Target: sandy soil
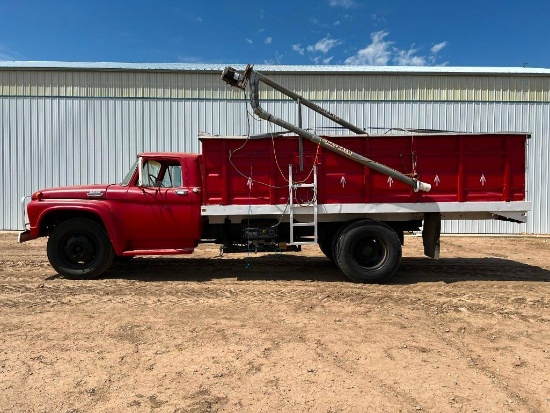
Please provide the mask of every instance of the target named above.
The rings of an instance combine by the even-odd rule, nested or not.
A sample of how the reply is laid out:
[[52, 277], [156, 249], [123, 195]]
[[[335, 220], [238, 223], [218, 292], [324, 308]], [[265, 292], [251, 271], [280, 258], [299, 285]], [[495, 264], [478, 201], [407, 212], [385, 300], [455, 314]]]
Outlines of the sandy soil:
[[362, 285], [348, 282], [315, 247], [298, 254], [219, 255], [216, 246], [202, 246], [194, 256], [183, 258], [139, 258], [124, 264], [116, 264], [103, 278], [91, 281], [69, 281], [57, 275], [47, 263], [44, 239], [17, 245], [15, 233], [1, 233], [0, 244], [0, 412], [10, 412], [280, 412], [550, 412], [550, 238], [445, 237], [442, 241], [442, 261], [421, 258], [421, 239], [407, 236], [401, 269], [388, 285]]

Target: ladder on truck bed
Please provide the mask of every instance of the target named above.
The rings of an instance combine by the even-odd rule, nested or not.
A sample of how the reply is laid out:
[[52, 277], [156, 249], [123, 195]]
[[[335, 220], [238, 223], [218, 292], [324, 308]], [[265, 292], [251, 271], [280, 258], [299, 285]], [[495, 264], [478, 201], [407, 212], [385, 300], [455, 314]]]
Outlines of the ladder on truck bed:
[[[290, 234], [289, 245], [294, 245], [298, 246], [305, 245], [316, 245], [318, 238], [318, 218], [317, 185], [317, 169], [315, 164], [312, 172], [313, 178], [313, 182], [309, 183], [299, 182], [294, 182], [293, 179], [292, 165], [289, 165], [289, 206]], [[309, 227], [313, 228], [313, 236], [307, 240], [300, 239], [299, 241], [295, 240], [295, 227]], [[303, 203], [298, 201], [297, 195], [297, 191], [303, 188], [308, 188], [312, 189], [312, 198]], [[302, 222], [295, 222], [295, 215], [301, 215]]]

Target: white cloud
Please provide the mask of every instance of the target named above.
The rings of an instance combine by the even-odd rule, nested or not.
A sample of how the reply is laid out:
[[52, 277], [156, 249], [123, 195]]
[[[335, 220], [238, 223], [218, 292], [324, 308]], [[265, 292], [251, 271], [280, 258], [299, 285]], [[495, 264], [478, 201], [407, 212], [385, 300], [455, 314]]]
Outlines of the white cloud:
[[301, 44], [295, 44], [293, 45], [292, 46], [292, 50], [301, 55], [304, 55], [305, 50], [302, 46], [301, 48]]
[[249, 44], [253, 44], [253, 41], [251, 39], [247, 38], [244, 40]]
[[311, 59], [317, 65], [326, 65], [330, 64], [333, 59], [333, 56], [327, 57], [328, 58], [324, 58], [321, 56], [317, 56]]
[[355, 6], [355, 1], [353, 0], [329, 0], [329, 5], [332, 7], [351, 8]]
[[392, 49], [393, 42], [383, 40], [390, 33], [383, 31], [371, 33], [371, 44], [364, 48], [359, 50], [355, 55], [346, 59], [344, 63], [348, 65], [386, 65], [390, 60], [392, 56]]
[[431, 51], [432, 54], [436, 54], [440, 52], [442, 49], [446, 47], [448, 43], [447, 41], [443, 41], [432, 46]]
[[264, 60], [264, 64], [272, 65], [275, 64], [281, 64], [283, 60], [284, 55], [279, 53], [278, 51], [275, 51], [275, 54], [273, 58], [268, 60]]
[[386, 65], [392, 63], [403, 66], [425, 66], [429, 64], [435, 65], [437, 60], [437, 53], [447, 46], [447, 41], [436, 44], [431, 47], [429, 55], [419, 55], [419, 50], [414, 44], [407, 50], [396, 48], [393, 41], [385, 40], [389, 33], [385, 31], [371, 32], [371, 43], [364, 48], [357, 51], [355, 55], [347, 58], [344, 63], [350, 65], [371, 65], [375, 66]]
[[293, 44], [291, 47], [294, 52], [298, 54], [304, 56], [307, 51], [308, 56], [314, 63], [319, 65], [321, 64], [326, 65], [330, 64], [334, 57], [335, 56], [326, 56], [330, 51], [342, 43], [339, 39], [334, 39], [329, 36], [326, 36], [315, 43], [310, 45], [304, 46], [300, 43]]
[[267, 36], [269, 37], [265, 38], [264, 42], [267, 46], [268, 45], [272, 44], [273, 38], [271, 36]]
[[417, 49], [412, 48], [407, 51], [403, 50], [396, 50], [396, 55], [393, 60], [400, 66], [426, 66], [426, 58], [422, 56], [417, 56], [413, 55], [417, 52]]
[[332, 39], [329, 37], [325, 37], [313, 45], [308, 45], [307, 48], [308, 52], [320, 52], [324, 54], [328, 53], [330, 50], [342, 43], [337, 39]]

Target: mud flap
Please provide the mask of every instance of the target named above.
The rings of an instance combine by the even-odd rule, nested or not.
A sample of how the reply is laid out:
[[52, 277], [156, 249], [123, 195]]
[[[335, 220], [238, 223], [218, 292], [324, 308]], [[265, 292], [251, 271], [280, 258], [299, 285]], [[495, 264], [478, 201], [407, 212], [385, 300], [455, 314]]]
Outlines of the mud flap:
[[441, 213], [425, 213], [424, 218], [422, 235], [424, 248], [424, 254], [429, 257], [435, 259], [439, 259], [440, 251], [440, 242], [441, 220]]

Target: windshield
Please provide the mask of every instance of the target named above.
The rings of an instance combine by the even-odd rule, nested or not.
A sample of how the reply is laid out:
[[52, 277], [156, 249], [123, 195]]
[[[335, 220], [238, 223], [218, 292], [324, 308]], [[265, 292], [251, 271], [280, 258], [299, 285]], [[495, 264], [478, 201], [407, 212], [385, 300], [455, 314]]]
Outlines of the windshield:
[[128, 186], [130, 182], [130, 181], [134, 174], [136, 170], [138, 162], [138, 160], [136, 160], [132, 166], [129, 171], [123, 179], [120, 184], [122, 186]]

